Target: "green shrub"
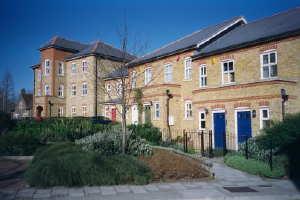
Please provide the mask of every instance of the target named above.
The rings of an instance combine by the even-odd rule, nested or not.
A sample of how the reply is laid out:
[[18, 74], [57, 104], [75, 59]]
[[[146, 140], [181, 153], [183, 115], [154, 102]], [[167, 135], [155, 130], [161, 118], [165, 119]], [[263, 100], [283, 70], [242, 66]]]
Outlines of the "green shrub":
[[1, 110], [0, 113], [0, 136], [1, 134], [4, 130], [8, 130], [14, 127], [15, 123], [16, 123], [15, 120], [12, 120], [10, 114], [2, 112]]
[[116, 129], [111, 129], [113, 130], [100, 132], [93, 135], [87, 136], [75, 141], [76, 145], [81, 145], [83, 150], [86, 151], [94, 151], [102, 154], [103, 155], [109, 155], [120, 154], [122, 151], [122, 136], [120, 130]]
[[278, 149], [278, 154], [284, 154], [288, 157], [289, 163], [289, 174], [292, 179], [296, 179], [300, 180], [300, 170], [299, 172], [300, 164], [300, 156], [299, 152], [300, 140], [300, 113], [288, 115], [284, 121], [276, 123], [269, 128], [264, 130], [264, 134], [259, 137], [259, 141], [262, 147], [268, 150], [272, 148], [274, 149]]
[[131, 156], [125, 155], [102, 156], [101, 154], [89, 151], [87, 152], [82, 150], [79, 146], [72, 143], [58, 143], [47, 147], [41, 148], [36, 154], [25, 174], [26, 181], [32, 186], [39, 186], [43, 187], [52, 186], [71, 186], [94, 185], [134, 184], [147, 184], [151, 179], [152, 175], [150, 169], [143, 163]]
[[285, 175], [285, 169], [283, 164], [279, 161], [274, 163], [274, 167], [272, 171], [267, 163], [258, 160], [252, 159], [247, 159], [243, 156], [238, 154], [227, 154], [224, 158], [224, 162], [229, 166], [236, 169], [252, 174], [266, 177], [275, 178], [279, 178]]
[[37, 149], [43, 145], [38, 138], [31, 134], [23, 134], [21, 133], [17, 134], [13, 133], [10, 133], [0, 136], [0, 155], [6, 155], [4, 156], [15, 155], [22, 155], [24, 156], [33, 155], [36, 150]]
[[[122, 151], [122, 133], [121, 129], [115, 128], [110, 130], [97, 133], [93, 135], [85, 137], [75, 141], [76, 145], [81, 145], [83, 150], [86, 151], [92, 151], [100, 153], [103, 155], [111, 155], [120, 154]], [[142, 139], [134, 134], [133, 135], [131, 131], [127, 131], [127, 136], [126, 153], [136, 156], [143, 155], [151, 155], [152, 153], [152, 147], [148, 144], [146, 140]]]
[[[256, 137], [254, 137], [249, 139], [248, 140], [248, 154], [249, 158], [251, 158], [265, 162], [265, 161], [269, 160], [270, 156], [270, 149], [266, 149], [265, 147], [260, 144], [260, 140]], [[245, 155], [246, 147], [246, 142], [239, 144], [239, 150], [238, 150], [241, 155]], [[277, 151], [275, 150], [277, 149], [273, 149], [273, 152]]]
[[153, 150], [151, 146], [144, 140], [146, 139], [136, 138], [130, 138], [128, 142], [127, 151], [128, 154], [136, 156], [142, 156], [140, 155], [147, 156], [151, 155], [153, 154]]
[[143, 124], [141, 125], [132, 125], [128, 126], [129, 131], [130, 130], [137, 136], [147, 140], [149, 142], [157, 145], [161, 143], [162, 139], [162, 135], [159, 129], [159, 128], [152, 126], [154, 125], [148, 124]]
[[40, 122], [33, 120], [26, 120], [18, 121], [15, 128], [10, 132], [19, 133], [30, 133], [39, 137], [41, 141], [73, 141], [82, 137], [96, 133], [96, 132], [111, 129], [112, 125], [94, 124], [90, 118], [78, 117], [72, 118], [53, 118], [45, 119]]

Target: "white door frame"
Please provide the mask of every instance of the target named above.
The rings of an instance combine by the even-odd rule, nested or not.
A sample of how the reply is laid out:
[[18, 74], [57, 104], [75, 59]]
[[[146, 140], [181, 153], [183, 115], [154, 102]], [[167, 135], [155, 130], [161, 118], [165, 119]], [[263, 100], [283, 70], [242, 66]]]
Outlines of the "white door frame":
[[[251, 110], [250, 108], [240, 107], [241, 108], [236, 108], [235, 111], [235, 139], [236, 137], [235, 142], [235, 150], [238, 150], [238, 124], [237, 117], [237, 113], [240, 112], [250, 111], [250, 119], [252, 116]], [[251, 121], [251, 130], [252, 128], [252, 119]]]
[[215, 148], [214, 139], [214, 114], [217, 113], [224, 113], [225, 121], [225, 131], [226, 129], [226, 125], [227, 127], [226, 120], [226, 113], [225, 109], [216, 109], [218, 110], [213, 110], [212, 113], [211, 118], [212, 118], [211, 122], [212, 120], [212, 126], [211, 124], [212, 128], [212, 144], [213, 148]]

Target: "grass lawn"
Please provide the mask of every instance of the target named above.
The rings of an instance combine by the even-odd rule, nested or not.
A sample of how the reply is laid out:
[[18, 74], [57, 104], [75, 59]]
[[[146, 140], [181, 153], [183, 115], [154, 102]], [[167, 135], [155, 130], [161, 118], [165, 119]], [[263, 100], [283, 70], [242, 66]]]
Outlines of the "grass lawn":
[[265, 177], [274, 178], [279, 178], [284, 176], [285, 175], [285, 171], [283, 165], [278, 162], [279, 163], [274, 162], [274, 166], [272, 172], [268, 164], [264, 162], [252, 159], [246, 159], [244, 156], [236, 154], [229, 154], [225, 156], [224, 160], [225, 164], [231, 167], [248, 173]]

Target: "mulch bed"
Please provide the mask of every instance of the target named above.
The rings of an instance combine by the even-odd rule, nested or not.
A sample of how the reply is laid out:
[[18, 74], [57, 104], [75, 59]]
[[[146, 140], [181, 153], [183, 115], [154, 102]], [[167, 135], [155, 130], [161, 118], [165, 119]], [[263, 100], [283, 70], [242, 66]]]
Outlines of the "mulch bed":
[[155, 148], [153, 156], [144, 157], [140, 157], [140, 160], [144, 161], [151, 169], [154, 175], [153, 181], [168, 181], [183, 180], [200, 179], [207, 178], [210, 176], [208, 171], [202, 167], [200, 160], [195, 159], [182, 155], [176, 153], [168, 150]]

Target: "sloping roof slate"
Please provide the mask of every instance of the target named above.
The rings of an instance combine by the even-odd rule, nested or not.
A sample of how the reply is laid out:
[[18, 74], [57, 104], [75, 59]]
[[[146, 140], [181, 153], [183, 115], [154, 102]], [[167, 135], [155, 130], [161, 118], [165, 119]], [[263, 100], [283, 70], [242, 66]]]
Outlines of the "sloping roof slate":
[[74, 52], [78, 52], [89, 46], [90, 45], [80, 43], [75, 41], [67, 40], [67, 39], [56, 36], [49, 41], [49, 42], [42, 46], [39, 50], [43, 50], [48, 48], [52, 48], [52, 47], [69, 51]]
[[115, 60], [119, 60], [122, 61], [124, 57], [126, 63], [127, 62], [132, 60], [137, 57], [125, 52], [121, 51], [121, 50], [99, 41], [98, 41], [84, 49], [83, 50], [68, 57], [67, 58], [66, 60], [70, 60], [85, 56], [90, 55], [98, 55], [110, 58]]
[[230, 50], [247, 46], [253, 44], [258, 43], [289, 36], [293, 34], [300, 34], [300, 7], [299, 7], [269, 17], [242, 25], [232, 30], [216, 40], [204, 47], [195, 52], [194, 58], [207, 56], [215, 53], [219, 53]]
[[133, 65], [144, 63], [156, 58], [159, 58], [165, 56], [170, 55], [179, 51], [189, 49], [195, 48], [207, 43], [209, 41], [220, 34], [228, 29], [229, 29], [234, 26], [246, 23], [246, 20], [242, 17], [235, 17], [235, 18], [228, 20], [216, 25], [210, 26], [206, 28], [202, 29], [184, 37], [166, 45], [152, 52], [141, 57], [136, 59], [129, 63], [130, 66], [135, 66]]
[[120, 78], [121, 77], [125, 77], [123, 76], [127, 77], [128, 75], [128, 69], [126, 68], [121, 68], [117, 69], [113, 71], [104, 77], [105, 80], [112, 79]]

